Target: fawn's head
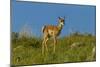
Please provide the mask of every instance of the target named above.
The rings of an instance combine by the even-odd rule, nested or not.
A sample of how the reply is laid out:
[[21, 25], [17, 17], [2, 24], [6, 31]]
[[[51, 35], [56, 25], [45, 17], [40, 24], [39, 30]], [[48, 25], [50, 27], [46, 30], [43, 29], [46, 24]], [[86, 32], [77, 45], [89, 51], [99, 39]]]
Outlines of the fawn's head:
[[65, 26], [65, 16], [64, 18], [58, 17], [58, 23], [63, 26], [64, 24]]

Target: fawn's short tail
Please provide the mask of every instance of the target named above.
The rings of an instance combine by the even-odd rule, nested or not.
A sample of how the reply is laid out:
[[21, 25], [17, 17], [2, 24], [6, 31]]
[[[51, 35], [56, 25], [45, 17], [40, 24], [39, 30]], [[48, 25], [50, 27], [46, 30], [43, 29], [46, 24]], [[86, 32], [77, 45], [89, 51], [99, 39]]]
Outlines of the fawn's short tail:
[[42, 29], [43, 34], [46, 27], [45, 24], [42, 28]]

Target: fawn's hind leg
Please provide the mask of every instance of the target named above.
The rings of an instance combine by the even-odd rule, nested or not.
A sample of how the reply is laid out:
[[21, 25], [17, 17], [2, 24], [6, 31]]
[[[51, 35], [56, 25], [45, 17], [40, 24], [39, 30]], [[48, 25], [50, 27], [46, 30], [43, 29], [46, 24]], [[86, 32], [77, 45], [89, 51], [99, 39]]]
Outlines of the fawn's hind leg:
[[42, 47], [42, 56], [44, 53], [44, 40], [43, 38]]
[[47, 44], [48, 38], [45, 39], [45, 44], [46, 52], [48, 52], [48, 49]]

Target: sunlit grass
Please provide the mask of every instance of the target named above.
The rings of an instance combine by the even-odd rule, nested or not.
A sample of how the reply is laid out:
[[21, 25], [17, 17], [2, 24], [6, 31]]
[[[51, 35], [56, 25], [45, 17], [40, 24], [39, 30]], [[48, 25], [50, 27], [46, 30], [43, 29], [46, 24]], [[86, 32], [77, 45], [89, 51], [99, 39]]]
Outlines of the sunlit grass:
[[[51, 39], [48, 43], [48, 48], [50, 50], [43, 55], [42, 54], [42, 50], [41, 52], [42, 44], [41, 46], [42, 41], [40, 37], [40, 39], [38, 38], [28, 38], [24, 39], [26, 38], [15, 40], [17, 41], [12, 41], [12, 45], [11, 43], [12, 48], [11, 63], [13, 65], [29, 65], [34, 64], [32, 65], [37, 64], [45, 64], [58, 63], [73, 62], [94, 61], [96, 60], [95, 56], [92, 55], [93, 51], [92, 53], [94, 47], [96, 46], [95, 36], [87, 36], [84, 35], [80, 36], [68, 36], [60, 38], [58, 40], [56, 47], [56, 51], [57, 52], [53, 53], [53, 42]], [[75, 44], [73, 47], [72, 44]]]

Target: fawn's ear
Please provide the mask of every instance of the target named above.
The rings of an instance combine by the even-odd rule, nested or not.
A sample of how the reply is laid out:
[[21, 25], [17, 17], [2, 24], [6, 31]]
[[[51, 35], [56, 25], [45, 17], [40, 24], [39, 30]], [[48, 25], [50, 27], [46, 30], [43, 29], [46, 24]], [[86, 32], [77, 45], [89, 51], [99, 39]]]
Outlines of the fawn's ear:
[[61, 19], [59, 16], [58, 19]]
[[64, 18], [65, 20], [65, 15]]
[[59, 23], [61, 18], [59, 16], [58, 19], [58, 23]]

